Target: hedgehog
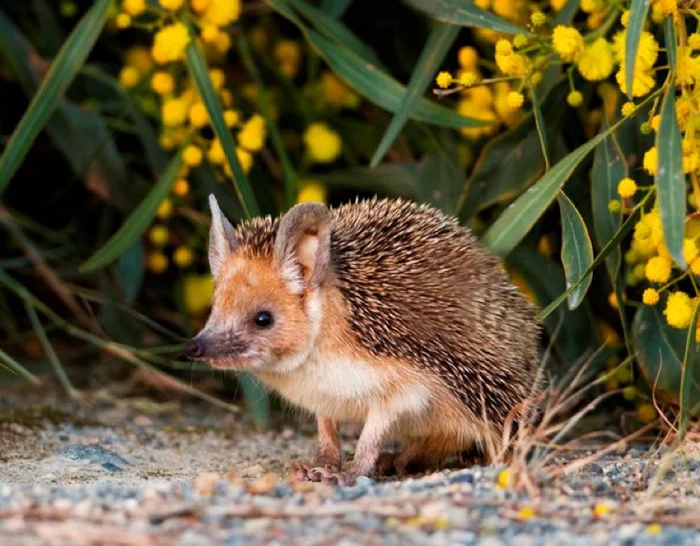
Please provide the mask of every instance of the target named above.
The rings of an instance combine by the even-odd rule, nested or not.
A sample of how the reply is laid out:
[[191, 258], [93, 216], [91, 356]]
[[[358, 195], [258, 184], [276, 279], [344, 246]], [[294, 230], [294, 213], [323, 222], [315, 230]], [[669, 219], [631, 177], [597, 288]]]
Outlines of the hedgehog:
[[[280, 218], [265, 217], [243, 222], [235, 230], [222, 213], [214, 196], [209, 196], [212, 217], [208, 259], [215, 286], [211, 312], [203, 330], [188, 344], [187, 355], [218, 369], [248, 371], [290, 403], [315, 415], [318, 429], [318, 459], [315, 465], [297, 465], [292, 472], [299, 479], [349, 485], [359, 476], [372, 476], [387, 463], [383, 446], [391, 440], [401, 446], [390, 462], [399, 473], [410, 467], [433, 465], [453, 455], [497, 445], [514, 410], [534, 399], [542, 389], [538, 365], [539, 333], [534, 308], [510, 281], [498, 259], [483, 248], [472, 232], [435, 208], [403, 200], [373, 198], [329, 208], [319, 203], [299, 203]], [[362, 425], [351, 466], [344, 472], [338, 427], [345, 422]]]

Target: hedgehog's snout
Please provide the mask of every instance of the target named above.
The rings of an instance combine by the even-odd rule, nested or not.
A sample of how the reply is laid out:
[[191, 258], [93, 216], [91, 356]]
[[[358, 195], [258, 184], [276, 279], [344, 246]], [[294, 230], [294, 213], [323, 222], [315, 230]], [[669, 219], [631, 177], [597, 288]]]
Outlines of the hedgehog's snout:
[[235, 359], [241, 356], [247, 350], [247, 345], [240, 336], [227, 333], [213, 333], [206, 330], [203, 330], [186, 345], [185, 352], [186, 357], [191, 359], [209, 361], [227, 359]]

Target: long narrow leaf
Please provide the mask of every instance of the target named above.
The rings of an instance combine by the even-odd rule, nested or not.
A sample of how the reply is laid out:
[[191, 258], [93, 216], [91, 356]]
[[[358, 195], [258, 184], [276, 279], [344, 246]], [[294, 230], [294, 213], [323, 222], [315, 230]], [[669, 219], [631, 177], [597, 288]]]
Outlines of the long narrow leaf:
[[555, 17], [553, 21], [553, 26], [560, 25], [570, 25], [575, 15], [579, 8], [580, 0], [568, 0], [565, 5], [561, 8]]
[[615, 249], [634, 226], [638, 220], [641, 214], [641, 210], [646, 202], [652, 194], [649, 193], [608, 242], [599, 253], [582, 276], [577, 279], [571, 286], [538, 314], [537, 320], [541, 321], [545, 319], [565, 301], [573, 291], [577, 289], [580, 284], [585, 281], [587, 276]]
[[[337, 44], [304, 25], [285, 0], [267, 0], [278, 12], [299, 28], [316, 51], [347, 84], [376, 105], [393, 113], [397, 112], [407, 88], [375, 66], [358, 56], [346, 47]], [[483, 126], [485, 122], [461, 116], [456, 112], [421, 97], [409, 117], [414, 120], [454, 128]]]
[[30, 372], [10, 356], [1, 349], [0, 350], [0, 367], [4, 367], [16, 374], [26, 379], [35, 385], [40, 385], [40, 380], [35, 375]]
[[529, 34], [526, 30], [503, 19], [477, 6], [474, 2], [462, 0], [404, 0], [404, 2], [414, 8], [427, 14], [433, 19], [443, 22], [466, 27], [487, 28], [499, 32], [514, 34], [522, 33]]
[[637, 55], [638, 48], [644, 23], [649, 7], [649, 0], [633, 0], [630, 9], [630, 14], [626, 32], [625, 49], [625, 70], [627, 95], [631, 98], [632, 94], [633, 79]]
[[236, 145], [232, 136], [225, 122], [222, 107], [209, 74], [208, 66], [200, 48], [194, 37], [186, 49], [186, 62], [192, 78], [200, 94], [205, 105], [215, 133], [220, 141], [233, 176], [233, 185], [245, 214], [249, 217], [260, 216], [260, 210], [249, 182], [237, 158]]
[[662, 104], [660, 114], [661, 118], [657, 136], [656, 147], [658, 155], [658, 171], [655, 177], [655, 181], [658, 197], [659, 211], [666, 245], [672, 257], [681, 268], [685, 268], [686, 264], [683, 255], [683, 243], [686, 207], [685, 202], [686, 185], [683, 164], [682, 137], [675, 110], [675, 80], [672, 74]]
[[585, 274], [593, 261], [593, 249], [584, 220], [579, 212], [569, 198], [562, 191], [556, 196], [559, 204], [562, 228], [562, 238], [561, 259], [565, 272], [567, 288], [580, 278], [584, 279], [568, 297], [568, 306], [570, 310], [576, 309], [583, 300], [592, 280], [592, 274]]
[[531, 87], [533, 111], [536, 127], [545, 163], [545, 171], [549, 170], [550, 166], [550, 155], [551, 155], [548, 138], [546, 132], [546, 126], [542, 110], [535, 93], [535, 88]]
[[321, 5], [321, 9], [328, 15], [336, 19], [342, 17], [345, 12], [349, 7], [353, 0], [323, 0]]
[[182, 159], [181, 154], [177, 154], [171, 161], [168, 167], [156, 184], [145, 198], [131, 214], [119, 230], [108, 240], [106, 244], [102, 247], [80, 266], [80, 272], [87, 273], [102, 268], [117, 258], [124, 252], [141, 236], [156, 214], [159, 204], [167, 195], [182, 166]]
[[459, 33], [459, 27], [444, 23], [436, 23], [431, 32], [411, 76], [406, 92], [402, 98], [396, 113], [383, 136], [370, 162], [370, 166], [374, 167], [379, 163], [393, 143], [407, 121], [410, 113], [431, 82], [437, 69]]
[[48, 121], [92, 49], [106, 21], [111, 0], [97, 0], [81, 20], [63, 45], [46, 76], [11, 137], [0, 160], [0, 195], [2, 193], [17, 170], [37, 137]]

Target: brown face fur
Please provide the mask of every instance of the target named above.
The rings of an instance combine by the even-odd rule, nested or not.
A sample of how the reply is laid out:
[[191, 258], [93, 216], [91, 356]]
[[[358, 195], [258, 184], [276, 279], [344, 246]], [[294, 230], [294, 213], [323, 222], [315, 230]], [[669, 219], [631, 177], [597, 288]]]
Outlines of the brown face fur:
[[[224, 263], [218, 273], [211, 315], [201, 335], [206, 341], [205, 359], [214, 367], [228, 369], [259, 371], [275, 371], [276, 364], [295, 359], [309, 350], [311, 331], [309, 320], [305, 311], [305, 294], [292, 294], [273, 260], [257, 257], [245, 257], [241, 249]], [[261, 312], [269, 312], [273, 320], [269, 326], [261, 327], [256, 324], [256, 316]]]

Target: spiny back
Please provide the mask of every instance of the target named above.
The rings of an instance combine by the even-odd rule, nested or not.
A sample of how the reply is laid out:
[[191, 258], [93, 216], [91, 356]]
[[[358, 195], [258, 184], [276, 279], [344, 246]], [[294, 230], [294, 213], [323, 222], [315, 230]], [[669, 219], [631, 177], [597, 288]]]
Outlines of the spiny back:
[[[482, 249], [474, 236], [454, 220], [431, 207], [400, 200], [381, 200], [373, 199], [344, 205], [331, 210], [331, 258], [338, 286], [350, 309], [350, 326], [358, 343], [374, 355], [401, 359], [436, 372], [463, 403], [479, 416], [484, 412], [489, 419], [502, 419], [512, 406], [527, 397], [532, 386], [537, 355], [537, 329], [533, 309], [508, 279], [496, 258]], [[271, 256], [279, 220], [267, 218], [250, 221], [239, 228], [247, 251], [254, 255]]]

